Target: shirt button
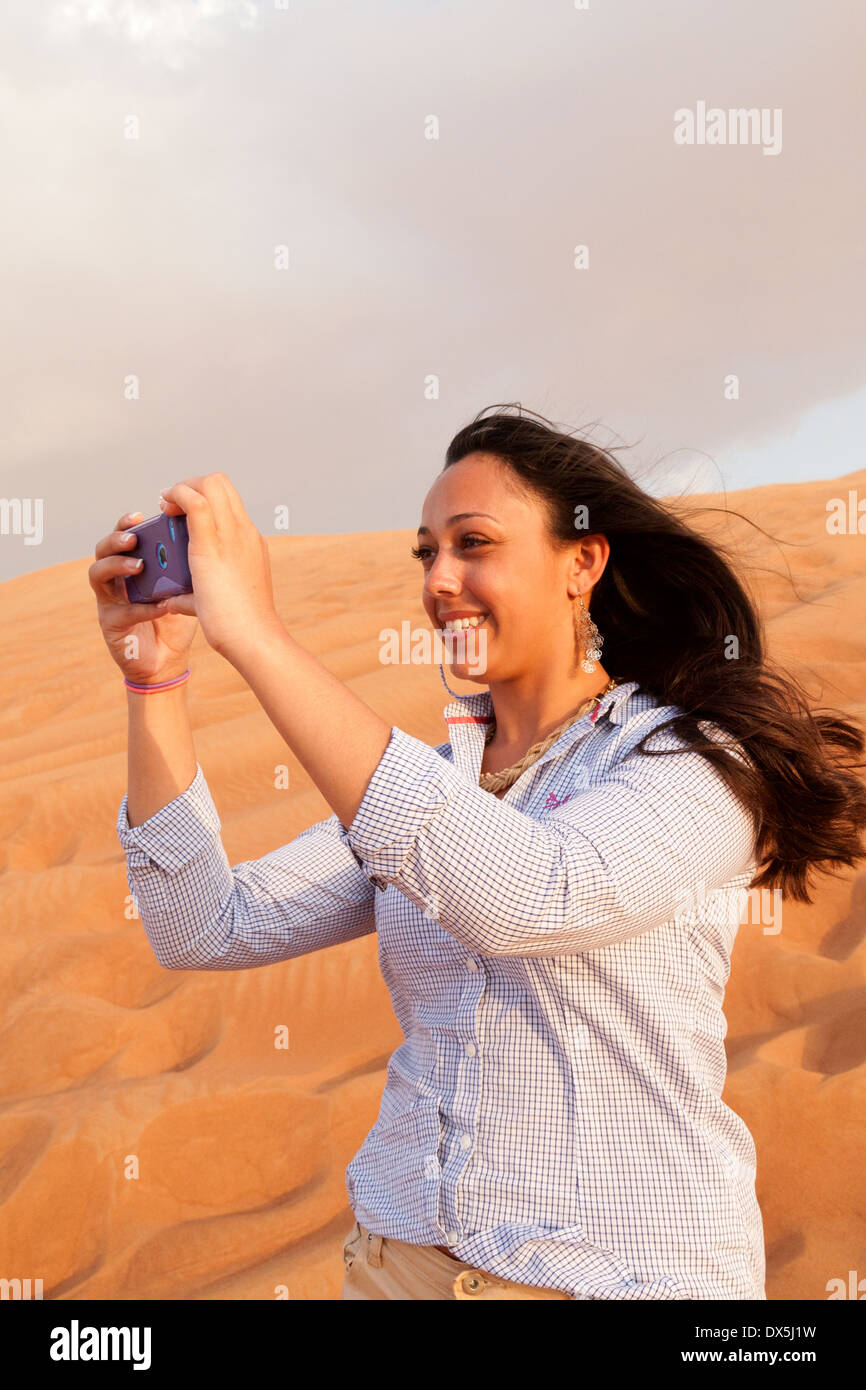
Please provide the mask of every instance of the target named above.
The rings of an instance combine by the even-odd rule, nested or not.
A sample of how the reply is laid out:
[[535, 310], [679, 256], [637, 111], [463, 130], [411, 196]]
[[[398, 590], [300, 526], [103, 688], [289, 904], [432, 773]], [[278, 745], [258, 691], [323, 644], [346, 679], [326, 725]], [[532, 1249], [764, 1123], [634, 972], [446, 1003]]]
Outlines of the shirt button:
[[436, 1156], [432, 1155], [428, 1155], [425, 1162], [425, 1172], [427, 1177], [437, 1177], [439, 1172], [439, 1165]]
[[470, 1134], [463, 1134], [459, 1141], [461, 1149], [466, 1150], [471, 1146], [472, 1140]]
[[465, 1052], [467, 1056], [472, 1057], [476, 1055], [477, 1050], [476, 1046], [473, 1042], [469, 1042], [465, 1048]]
[[456, 1244], [459, 1239], [459, 1233], [455, 1231], [447, 1232], [446, 1238], [447, 1244]]
[[465, 962], [465, 966], [467, 970], [472, 971], [477, 971], [479, 967], [476, 961], [471, 958], [467, 958]]

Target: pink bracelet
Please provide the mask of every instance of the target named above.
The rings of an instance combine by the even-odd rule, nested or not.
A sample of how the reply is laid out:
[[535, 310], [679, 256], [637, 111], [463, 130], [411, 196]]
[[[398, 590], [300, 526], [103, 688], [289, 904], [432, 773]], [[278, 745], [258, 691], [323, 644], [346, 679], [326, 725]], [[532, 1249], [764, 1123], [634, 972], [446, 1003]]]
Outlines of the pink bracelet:
[[138, 692], [147, 693], [173, 688], [185, 682], [190, 677], [190, 667], [179, 676], [168, 681], [160, 683], [150, 684], [138, 684], [130, 682], [128, 679], [124, 678], [124, 683], [127, 688]]

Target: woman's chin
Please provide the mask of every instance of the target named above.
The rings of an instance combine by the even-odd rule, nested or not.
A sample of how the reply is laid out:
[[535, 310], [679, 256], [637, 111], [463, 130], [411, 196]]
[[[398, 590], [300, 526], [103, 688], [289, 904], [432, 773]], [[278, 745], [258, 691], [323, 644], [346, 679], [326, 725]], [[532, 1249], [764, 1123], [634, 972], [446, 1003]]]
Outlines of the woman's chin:
[[456, 679], [472, 682], [477, 684], [488, 685], [489, 675], [487, 671], [479, 672], [477, 666], [473, 666], [467, 663], [453, 663], [445, 667], [447, 674]]
[[488, 673], [487, 651], [488, 643], [488, 634], [486, 628], [480, 634], [475, 630], [470, 631], [466, 630], [446, 648], [449, 660], [443, 662], [456, 678], [486, 684]]

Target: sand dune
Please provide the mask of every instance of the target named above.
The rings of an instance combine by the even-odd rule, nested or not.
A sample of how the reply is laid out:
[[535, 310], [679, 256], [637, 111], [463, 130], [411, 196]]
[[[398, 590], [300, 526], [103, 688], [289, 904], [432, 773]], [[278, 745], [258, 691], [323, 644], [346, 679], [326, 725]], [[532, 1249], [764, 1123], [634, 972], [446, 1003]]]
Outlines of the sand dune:
[[[2, 585], [8, 651], [2, 666], [0, 833], [3, 957], [0, 998], [0, 1276], [42, 1278], [45, 1298], [272, 1299], [284, 1285], [292, 1299], [336, 1299], [342, 1278], [340, 1245], [352, 1222], [343, 1171], [376, 1117], [389, 1053], [402, 1038], [378, 969], [374, 936], [296, 960], [248, 972], [167, 972], [156, 963], [139, 921], [127, 916], [128, 885], [113, 822], [125, 787], [125, 698], [120, 675], [102, 645], [87, 579], [88, 556]], [[787, 901], [779, 935], [745, 923], [738, 936], [727, 995], [729, 1074], [724, 1098], [750, 1125], [759, 1154], [758, 1195], [765, 1218], [768, 1298], [825, 1299], [830, 1278], [866, 1277], [866, 1209], [863, 1194], [866, 1070], [866, 869], [823, 880], [811, 907]], [[826, 501], [853, 488], [866, 497], [866, 470], [838, 480], [728, 494], [727, 503], [792, 545], [777, 546], [743, 522], [695, 513], [699, 528], [742, 546], [753, 587], [766, 620], [772, 654], [804, 678], [817, 703], [839, 705], [866, 722], [864, 537], [826, 533]], [[380, 627], [428, 626], [406, 532], [270, 539], [270, 555], [281, 615], [291, 632], [389, 721], [433, 745], [447, 737], [441, 711], [448, 698], [435, 666], [382, 666], [377, 658]], [[216, 802], [231, 863], [259, 857], [331, 812], [235, 672], [197, 636], [189, 694], [198, 754]], [[274, 789], [274, 767], [290, 766], [290, 789]], [[274, 1028], [289, 1028], [289, 1049], [274, 1049]]]

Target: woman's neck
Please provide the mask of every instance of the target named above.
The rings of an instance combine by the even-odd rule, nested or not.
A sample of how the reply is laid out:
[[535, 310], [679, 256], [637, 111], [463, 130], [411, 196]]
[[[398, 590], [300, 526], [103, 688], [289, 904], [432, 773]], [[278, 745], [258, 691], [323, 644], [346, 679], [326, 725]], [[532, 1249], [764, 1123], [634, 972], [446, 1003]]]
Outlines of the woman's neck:
[[582, 705], [607, 687], [611, 678], [601, 665], [591, 674], [580, 673], [580, 679], [565, 687], [517, 690], [512, 682], [489, 685], [495, 719], [495, 731], [488, 747], [497, 754], [497, 760], [514, 753], [513, 762], [535, 743], [540, 741]]

